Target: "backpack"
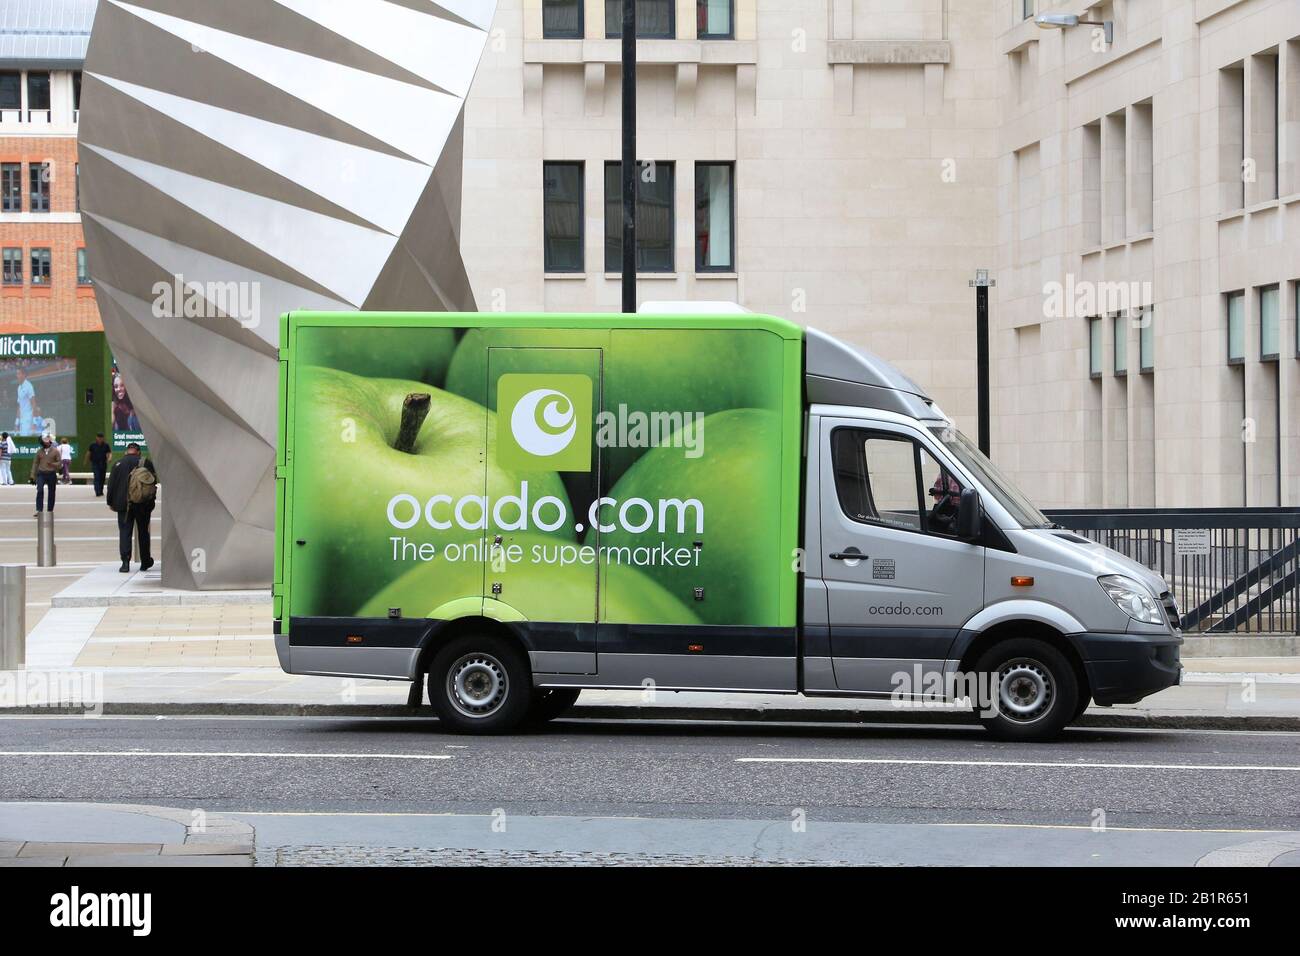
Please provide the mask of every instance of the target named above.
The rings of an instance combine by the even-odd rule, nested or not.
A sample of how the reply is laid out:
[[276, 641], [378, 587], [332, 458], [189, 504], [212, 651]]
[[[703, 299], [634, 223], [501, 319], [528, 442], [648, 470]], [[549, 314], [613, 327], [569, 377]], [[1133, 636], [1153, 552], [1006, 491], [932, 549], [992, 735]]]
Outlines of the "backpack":
[[142, 465], [137, 465], [130, 473], [128, 481], [127, 496], [130, 504], [141, 504], [153, 502], [156, 492], [156, 478], [152, 471]]

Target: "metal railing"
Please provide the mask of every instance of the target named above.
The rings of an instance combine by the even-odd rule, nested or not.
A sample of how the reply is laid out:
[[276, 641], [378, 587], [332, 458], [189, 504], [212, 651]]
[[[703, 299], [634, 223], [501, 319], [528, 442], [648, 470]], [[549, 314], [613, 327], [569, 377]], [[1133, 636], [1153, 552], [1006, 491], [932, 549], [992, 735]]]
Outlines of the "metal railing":
[[1048, 517], [1068, 530], [1112, 548], [1160, 574], [1168, 584], [1180, 611], [1185, 632], [1300, 635], [1300, 508], [1227, 508], [1193, 509], [1167, 508], [1161, 509], [1060, 509], [1047, 512]]

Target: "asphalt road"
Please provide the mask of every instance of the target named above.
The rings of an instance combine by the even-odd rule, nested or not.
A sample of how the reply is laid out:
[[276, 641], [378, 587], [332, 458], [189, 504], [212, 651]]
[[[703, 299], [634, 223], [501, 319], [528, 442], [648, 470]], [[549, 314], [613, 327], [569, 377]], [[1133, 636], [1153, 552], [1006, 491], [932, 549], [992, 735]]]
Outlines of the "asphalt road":
[[1300, 864], [1300, 734], [1073, 730], [1052, 746], [994, 743], [975, 728], [839, 727], [560, 721], [529, 735], [477, 739], [444, 735], [433, 720], [293, 718], [0, 718], [0, 801], [62, 800], [153, 804], [241, 815], [257, 828], [259, 851], [285, 862], [448, 862], [517, 862], [548, 854], [587, 859], [911, 863], [1193, 863], [1230, 846], [1244, 860], [1281, 865]]

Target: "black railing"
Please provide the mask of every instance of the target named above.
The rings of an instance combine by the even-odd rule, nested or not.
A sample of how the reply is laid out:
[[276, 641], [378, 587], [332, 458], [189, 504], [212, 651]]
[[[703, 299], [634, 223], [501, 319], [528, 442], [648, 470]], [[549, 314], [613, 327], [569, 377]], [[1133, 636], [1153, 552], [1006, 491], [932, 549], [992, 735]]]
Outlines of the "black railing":
[[1059, 509], [1046, 512], [1049, 518], [1071, 531], [1112, 548], [1164, 577], [1180, 610], [1182, 627], [1186, 632], [1227, 633], [1300, 634], [1300, 509], [1290, 508], [1232, 508], [1168, 509]]

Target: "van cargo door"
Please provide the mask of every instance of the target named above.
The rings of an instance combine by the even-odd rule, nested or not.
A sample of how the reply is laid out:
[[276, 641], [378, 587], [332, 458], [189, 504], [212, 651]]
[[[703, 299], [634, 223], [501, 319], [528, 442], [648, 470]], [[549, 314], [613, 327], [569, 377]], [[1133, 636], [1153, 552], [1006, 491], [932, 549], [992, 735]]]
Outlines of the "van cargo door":
[[496, 414], [489, 413], [488, 444], [485, 457], [483, 512], [485, 601], [505, 620], [516, 619], [527, 632], [533, 668], [538, 673], [596, 673], [596, 624], [599, 587], [599, 528], [588, 528], [587, 512], [600, 494], [601, 452], [597, 442], [596, 419], [602, 407], [603, 349], [595, 348], [490, 347], [487, 362], [487, 394]]

